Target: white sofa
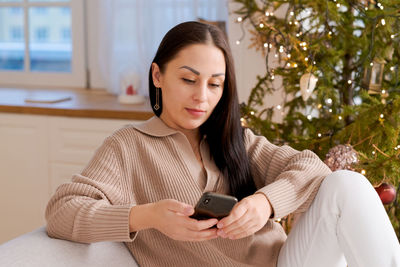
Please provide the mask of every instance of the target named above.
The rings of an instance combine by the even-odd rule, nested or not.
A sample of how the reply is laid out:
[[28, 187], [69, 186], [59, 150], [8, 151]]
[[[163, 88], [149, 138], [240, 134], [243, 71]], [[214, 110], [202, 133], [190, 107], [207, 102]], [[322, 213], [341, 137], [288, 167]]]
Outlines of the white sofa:
[[0, 266], [15, 267], [22, 267], [27, 266], [31, 267], [76, 266], [102, 266], [106, 267], [113, 266], [129, 266], [138, 267], [137, 263], [124, 244], [120, 242], [101, 242], [89, 244], [84, 244], [64, 240], [49, 238], [46, 232], [45, 227], [41, 227], [34, 231], [23, 235], [0, 245]]

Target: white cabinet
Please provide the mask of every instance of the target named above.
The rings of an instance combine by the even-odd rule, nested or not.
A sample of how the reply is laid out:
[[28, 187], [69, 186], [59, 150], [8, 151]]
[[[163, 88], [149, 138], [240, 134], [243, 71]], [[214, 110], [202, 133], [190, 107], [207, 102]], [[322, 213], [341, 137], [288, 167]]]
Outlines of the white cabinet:
[[137, 122], [129, 120], [99, 119], [75, 118], [38, 115], [26, 115], [7, 113], [0, 113], [0, 244], [8, 240], [35, 229], [45, 224], [44, 214], [47, 203], [49, 199], [59, 185], [70, 180], [73, 174], [81, 171], [91, 158], [96, 148], [100, 146], [104, 139], [113, 132], [127, 124]]

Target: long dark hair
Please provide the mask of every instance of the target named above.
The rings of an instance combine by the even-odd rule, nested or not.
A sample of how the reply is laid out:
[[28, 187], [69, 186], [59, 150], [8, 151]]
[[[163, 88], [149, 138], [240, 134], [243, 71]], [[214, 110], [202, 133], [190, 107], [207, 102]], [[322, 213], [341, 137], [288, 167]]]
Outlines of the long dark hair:
[[[254, 181], [250, 171], [250, 166], [244, 143], [244, 130], [241, 125], [240, 119], [240, 115], [233, 59], [230, 48], [224, 33], [218, 27], [211, 25], [198, 22], [186, 22], [178, 25], [173, 28], [164, 36], [153, 60], [159, 67], [161, 72], [163, 72], [167, 63], [174, 58], [180, 50], [192, 44], [206, 44], [211, 42], [223, 52], [225, 58], [226, 68], [224, 87], [222, 96], [208, 120], [200, 126], [200, 130], [201, 134], [206, 135], [206, 140], [209, 144], [210, 152], [217, 166], [222, 173], [224, 178], [229, 184], [230, 193], [240, 199], [254, 193], [256, 189]], [[152, 78], [152, 69], [150, 66], [149, 79], [149, 92], [151, 105], [155, 114], [159, 117], [162, 111], [162, 100], [159, 101], [160, 109], [154, 110], [156, 90]], [[160, 97], [162, 96], [160, 88]]]

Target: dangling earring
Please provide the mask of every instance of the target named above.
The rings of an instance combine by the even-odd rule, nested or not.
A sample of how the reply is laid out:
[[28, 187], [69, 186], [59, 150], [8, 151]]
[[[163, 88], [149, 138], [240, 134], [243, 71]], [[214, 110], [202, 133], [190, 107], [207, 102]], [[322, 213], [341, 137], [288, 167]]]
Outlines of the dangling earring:
[[160, 108], [159, 101], [159, 92], [160, 88], [156, 87], [156, 104], [154, 105], [154, 109], [157, 110]]

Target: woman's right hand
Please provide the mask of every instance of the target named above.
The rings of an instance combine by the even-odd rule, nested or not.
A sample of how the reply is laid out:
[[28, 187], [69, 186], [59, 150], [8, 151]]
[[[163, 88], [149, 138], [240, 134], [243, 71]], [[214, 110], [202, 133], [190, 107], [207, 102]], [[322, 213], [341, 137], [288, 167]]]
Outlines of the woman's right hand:
[[189, 217], [194, 213], [194, 208], [187, 204], [171, 199], [166, 199], [150, 204], [149, 208], [152, 212], [149, 214], [151, 221], [150, 226], [156, 229], [171, 238], [171, 239], [183, 241], [203, 241], [217, 238], [217, 229], [215, 228], [209, 229], [218, 223], [218, 219], [198, 220]]

